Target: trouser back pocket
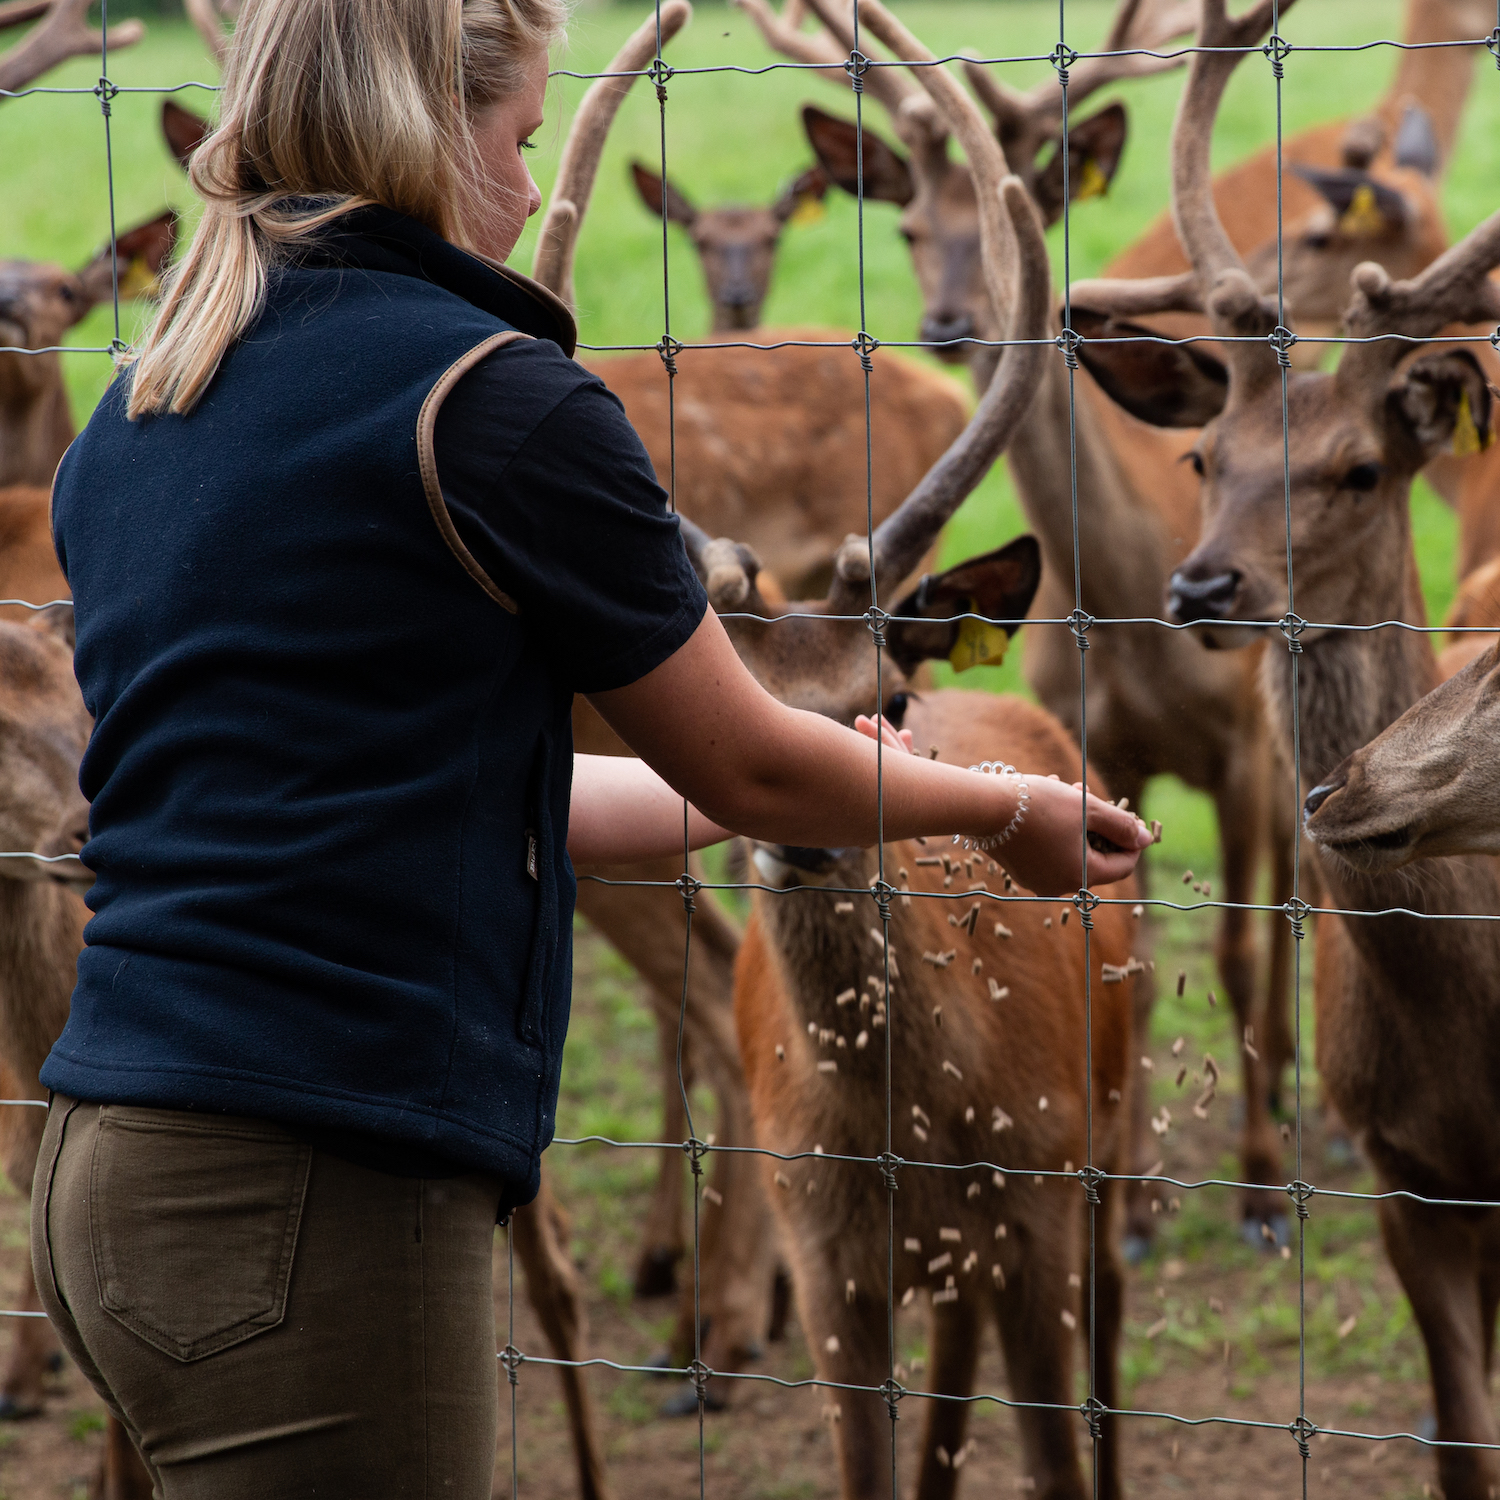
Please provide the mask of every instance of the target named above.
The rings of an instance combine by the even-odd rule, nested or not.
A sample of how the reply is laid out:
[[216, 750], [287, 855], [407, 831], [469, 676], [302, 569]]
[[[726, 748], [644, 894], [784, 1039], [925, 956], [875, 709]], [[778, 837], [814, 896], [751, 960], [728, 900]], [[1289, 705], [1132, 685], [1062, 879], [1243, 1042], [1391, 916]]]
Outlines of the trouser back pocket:
[[312, 1155], [311, 1149], [274, 1123], [109, 1104], [101, 1107], [90, 1172], [89, 1219], [92, 1252], [101, 1305], [110, 1316], [161, 1352], [185, 1362], [206, 1357], [278, 1325], [283, 1317]]

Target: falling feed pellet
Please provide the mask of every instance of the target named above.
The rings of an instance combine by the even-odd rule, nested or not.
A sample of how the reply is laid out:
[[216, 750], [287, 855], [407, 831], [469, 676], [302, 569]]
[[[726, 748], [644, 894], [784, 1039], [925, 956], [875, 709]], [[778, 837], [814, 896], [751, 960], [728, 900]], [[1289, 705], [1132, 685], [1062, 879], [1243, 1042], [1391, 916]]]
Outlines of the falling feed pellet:
[[966, 1189], [966, 1197], [971, 1200], [978, 1195], [982, 1190], [982, 1185], [977, 1182], [971, 1182]]
[[869, 1039], [869, 1034], [867, 1030], [861, 1030], [856, 1037], [855, 1042], [855, 1049], [862, 1050], [867, 1046]]
[[958, 1298], [958, 1293], [955, 1287], [934, 1292], [931, 1299], [934, 1305], [956, 1302]]
[[943, 1007], [939, 1004], [933, 1007], [932, 1014], [932, 1018], [934, 1026], [940, 1029], [943, 1023]]
[[911, 1112], [913, 1119], [919, 1120], [925, 1125], [930, 1127], [931, 1123], [930, 1115], [919, 1106], [914, 1104], [911, 1108]]
[[976, 1114], [974, 1107], [971, 1105], [966, 1108], [964, 1118], [966, 1124], [972, 1124], [975, 1122]]
[[916, 1253], [920, 1253], [921, 1249], [921, 1244], [920, 1240], [913, 1237], [906, 1237], [904, 1241], [904, 1249], [909, 1252]]
[[840, 1347], [840, 1343], [837, 1335], [830, 1335], [825, 1342], [825, 1349], [828, 1353], [833, 1354], [838, 1352]]
[[778, 1187], [785, 1189], [789, 1189], [792, 1185], [789, 1177], [784, 1173], [778, 1170], [773, 1175], [773, 1180]]
[[992, 1185], [998, 1190], [1004, 1190], [1006, 1183], [1004, 1175], [997, 1170], [992, 1172]]
[[1176, 994], [1178, 998], [1183, 997], [1185, 989], [1186, 980], [1187, 976], [1184, 970], [1179, 970], [1176, 983]]
[[1051, 916], [1048, 916], [1043, 919], [1043, 924], [1044, 929], [1050, 930], [1053, 924]]
[[703, 1198], [708, 1202], [716, 1206], [722, 1206], [724, 1201], [722, 1195], [714, 1187], [706, 1185], [703, 1189]]
[[994, 925], [993, 934], [998, 939], [1006, 940], [1010, 939], [1013, 935], [1011, 930], [1001, 922], [997, 921]]
[[855, 988], [851, 986], [838, 994], [835, 1000], [836, 1007], [840, 1007], [853, 1002], [856, 998], [857, 992]]
[[835, 903], [834, 909], [837, 914], [849, 914], [855, 910], [853, 901], [844, 900]]
[[940, 1465], [946, 1468], [951, 1467], [951, 1459], [946, 1447], [940, 1444], [935, 1446], [934, 1455]]
[[856, 1298], [856, 1282], [851, 1278], [846, 1280], [845, 1293], [845, 1298], [846, 1304], [853, 1304]]
[[938, 1271], [952, 1265], [952, 1252], [946, 1252], [929, 1261], [927, 1267], [928, 1274], [934, 1274]]
[[785, 1047], [781, 1044], [777, 1044], [775, 1048], [775, 1055], [778, 1061], [784, 1062], [786, 1057]]
[[962, 1236], [960, 1229], [953, 1227], [939, 1227], [939, 1239], [943, 1242], [961, 1242]]
[[1068, 1309], [1061, 1310], [1061, 1321], [1065, 1327], [1071, 1331], [1077, 1329], [1077, 1317]]
[[1002, 1001], [1008, 997], [1010, 992], [1009, 987], [1001, 985], [992, 977], [988, 978], [989, 997], [992, 1003]]
[[992, 1278], [998, 1288], [1004, 1291], [1005, 1287], [1005, 1277], [1001, 1266], [998, 1262], [992, 1264], [991, 1272]]
[[903, 1308], [909, 1307], [915, 1297], [916, 1291], [915, 1287], [908, 1287], [901, 1297], [900, 1305]]
[[963, 1078], [963, 1074], [959, 1068], [949, 1060], [944, 1059], [942, 1066], [943, 1071], [951, 1076], [957, 1081], [962, 1082]]
[[838, 1064], [836, 1060], [830, 1059], [827, 1059], [818, 1061], [817, 1068], [818, 1073], [833, 1074], [838, 1072]]
[[1068, 1278], [1068, 1284], [1070, 1288], [1080, 1289], [1082, 1284], [1082, 1279], [1080, 1274], [1076, 1272], [1070, 1272]]
[[1049, 1104], [1048, 1097], [1044, 1095], [1039, 1097], [1037, 1107], [1039, 1111], [1043, 1112], [1047, 1111]]

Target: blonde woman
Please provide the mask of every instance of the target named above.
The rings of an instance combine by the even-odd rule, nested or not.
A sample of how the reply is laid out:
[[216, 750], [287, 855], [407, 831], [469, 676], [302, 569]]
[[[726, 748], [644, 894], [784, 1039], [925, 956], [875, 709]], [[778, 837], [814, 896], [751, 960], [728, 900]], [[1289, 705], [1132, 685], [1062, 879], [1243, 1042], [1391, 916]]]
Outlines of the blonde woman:
[[[55, 1093], [35, 1188], [33, 1252], [39, 1287], [69, 1350], [132, 1435], [163, 1498], [377, 1500], [490, 1495], [497, 1407], [490, 1250], [496, 1217], [531, 1199], [552, 1127], [570, 993], [571, 856], [608, 862], [681, 847], [683, 795], [695, 845], [738, 831], [788, 844], [843, 845], [876, 836], [872, 740], [768, 698], [738, 662], [694, 575], [642, 447], [601, 382], [572, 361], [572, 319], [549, 294], [501, 267], [539, 198], [523, 156], [542, 119], [549, 48], [562, 33], [560, 0], [249, 0], [226, 72], [219, 124], [193, 165], [206, 214], [147, 337], [59, 468], [54, 505], [57, 545], [77, 603], [77, 673], [97, 725], [81, 773], [93, 812], [85, 860], [98, 876], [71, 1018], [41, 1077]], [[886, 834], [1002, 831], [1020, 807], [1013, 782], [892, 755], [885, 770]], [[1077, 793], [1033, 781], [1031, 807], [1007, 851], [1018, 879], [1042, 892], [1077, 884]], [[574, 760], [568, 725], [573, 694], [587, 693], [643, 760]], [[1091, 880], [1123, 878], [1148, 836], [1131, 815], [1095, 802], [1088, 822], [1128, 853], [1091, 856]]]

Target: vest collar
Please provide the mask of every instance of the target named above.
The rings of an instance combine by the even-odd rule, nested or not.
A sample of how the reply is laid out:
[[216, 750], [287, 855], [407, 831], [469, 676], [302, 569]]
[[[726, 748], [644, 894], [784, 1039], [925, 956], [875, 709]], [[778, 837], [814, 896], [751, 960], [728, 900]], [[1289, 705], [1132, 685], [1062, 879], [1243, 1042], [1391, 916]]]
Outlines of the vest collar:
[[323, 231], [314, 242], [301, 248], [295, 258], [299, 267], [357, 269], [407, 275], [438, 285], [529, 335], [553, 341], [571, 358], [576, 348], [577, 329], [572, 313], [557, 296], [530, 278], [488, 258], [466, 252], [412, 218], [377, 204], [353, 210]]

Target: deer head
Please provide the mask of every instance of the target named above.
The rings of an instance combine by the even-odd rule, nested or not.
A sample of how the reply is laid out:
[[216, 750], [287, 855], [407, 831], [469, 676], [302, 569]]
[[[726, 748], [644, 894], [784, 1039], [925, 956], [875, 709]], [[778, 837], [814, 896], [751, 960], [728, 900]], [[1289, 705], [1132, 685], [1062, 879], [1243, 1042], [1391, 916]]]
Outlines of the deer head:
[[[12, 0], [0, 5], [0, 30], [39, 20], [25, 38], [0, 56], [0, 95], [23, 91], [53, 67], [75, 56], [100, 56], [103, 45], [102, 35], [85, 24], [91, 0]], [[111, 51], [135, 44], [144, 34], [145, 28], [139, 20], [128, 20], [111, 25], [108, 44]]]
[[[1271, 0], [1230, 21], [1221, 0], [1206, 0], [1201, 44], [1181, 100], [1172, 141], [1173, 213], [1193, 271], [1152, 281], [1081, 283], [1073, 289], [1075, 320], [1088, 339], [1079, 354], [1107, 391], [1133, 414], [1162, 426], [1206, 426], [1189, 457], [1201, 477], [1204, 525], [1199, 544], [1170, 580], [1167, 610], [1178, 621], [1210, 624], [1208, 644], [1236, 644], [1250, 637], [1249, 622], [1275, 621], [1288, 610], [1287, 514], [1283, 487], [1282, 379], [1271, 342], [1278, 310], [1260, 291], [1223, 231], [1210, 192], [1209, 139], [1217, 106], [1235, 63], [1258, 43], [1272, 19]], [[1491, 394], [1478, 364], [1469, 352], [1451, 347], [1410, 357], [1409, 339], [1429, 337], [1452, 321], [1496, 323], [1500, 300], [1485, 274], [1500, 256], [1499, 214], [1413, 279], [1396, 284], [1373, 262], [1358, 267], [1345, 323], [1354, 338], [1334, 373], [1290, 373], [1286, 391], [1291, 480], [1290, 538], [1297, 613], [1313, 621], [1368, 625], [1412, 609], [1408, 497], [1413, 474], [1444, 448], [1477, 449], [1491, 440]], [[1205, 312], [1226, 356], [1222, 362], [1195, 347], [1141, 341], [1144, 331], [1123, 319], [1166, 309]], [[1321, 634], [1315, 625], [1300, 636], [1306, 644]]]
[[[1349, 279], [1358, 264], [1375, 259], [1399, 280], [1416, 275], [1442, 252], [1448, 241], [1438, 199], [1440, 152], [1433, 121], [1418, 102], [1408, 101], [1393, 141], [1387, 144], [1385, 127], [1377, 115], [1354, 121], [1344, 137], [1341, 166], [1335, 170], [1296, 165], [1292, 170], [1320, 195], [1315, 209], [1287, 225], [1283, 237], [1281, 268], [1285, 302], [1306, 332], [1335, 333], [1348, 298]], [[1263, 293], [1274, 296], [1277, 286], [1277, 247], [1273, 239], [1247, 257], [1247, 269]]]
[[830, 183], [822, 167], [812, 166], [798, 175], [768, 207], [726, 205], [700, 210], [674, 184], [639, 163], [631, 163], [632, 178], [638, 194], [652, 214], [682, 226], [690, 236], [699, 257], [713, 309], [714, 332], [749, 329], [757, 326], [768, 289], [781, 233], [797, 213], [821, 202]]
[[[884, 105], [904, 151], [864, 128], [864, 196], [901, 207], [900, 232], [909, 245], [925, 305], [920, 336], [951, 363], [971, 357], [964, 340], [998, 338], [992, 305], [981, 279], [975, 185], [966, 165], [949, 158], [947, 126], [917, 85], [889, 66], [865, 70], [864, 91]], [[1048, 225], [1064, 212], [1064, 159], [1069, 198], [1103, 195], [1119, 165], [1128, 127], [1123, 104], [1112, 104], [1085, 120], [1070, 120], [1066, 159], [1062, 147], [1062, 91], [1055, 77], [1025, 93], [1007, 87], [980, 63], [965, 64], [969, 81], [994, 118], [994, 137]], [[799, 61], [826, 65], [824, 76], [847, 88], [845, 65], [855, 43], [846, 0], [806, 0], [823, 27], [821, 36], [804, 33], [762, 0], [739, 0], [774, 49]], [[1193, 27], [1197, 7], [1163, 0], [1123, 0], [1103, 50], [1153, 49]], [[833, 182], [851, 194], [856, 193], [858, 137], [855, 124], [808, 105], [803, 110], [804, 127], [814, 151]], [[1112, 81], [1177, 66], [1175, 60], [1133, 55], [1085, 59], [1071, 70], [1068, 95], [1070, 110]], [[860, 52], [873, 56], [862, 36]]]
[[1500, 730], [1500, 647], [1498, 643], [1419, 701], [1376, 738], [1349, 757], [1306, 797], [1305, 831], [1321, 849], [1364, 871], [1391, 870], [1419, 859], [1466, 854], [1500, 854], [1500, 768], [1493, 750]]

